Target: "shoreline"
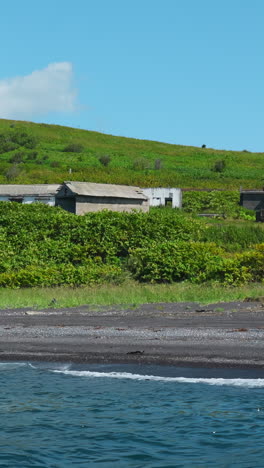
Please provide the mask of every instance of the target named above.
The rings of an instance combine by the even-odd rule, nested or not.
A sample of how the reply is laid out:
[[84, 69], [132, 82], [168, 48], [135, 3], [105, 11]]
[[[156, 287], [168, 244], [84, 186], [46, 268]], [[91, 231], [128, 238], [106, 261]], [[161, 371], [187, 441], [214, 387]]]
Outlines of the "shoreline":
[[45, 309], [41, 310], [23, 309], [0, 310], [0, 361], [35, 361], [98, 364], [146, 364], [195, 368], [264, 369], [264, 304], [258, 301], [221, 303], [202, 306], [197, 303], [177, 303], [145, 304], [136, 308], [126, 309], [110, 307], [96, 307], [86, 306], [64, 309]]
[[256, 363], [256, 362], [249, 360], [224, 360], [220, 359], [216, 361], [204, 359], [196, 360], [180, 360], [171, 357], [163, 359], [155, 358], [149, 358], [129, 359], [116, 356], [115, 354], [107, 356], [98, 356], [93, 354], [75, 355], [70, 353], [56, 354], [47, 354], [43, 353], [39, 354], [22, 353], [16, 354], [6, 354], [0, 357], [0, 363], [28, 362], [70, 364], [90, 365], [94, 364], [125, 365], [154, 365], [171, 368], [181, 368], [213, 370], [213, 369], [222, 370], [264, 370], [264, 361]]

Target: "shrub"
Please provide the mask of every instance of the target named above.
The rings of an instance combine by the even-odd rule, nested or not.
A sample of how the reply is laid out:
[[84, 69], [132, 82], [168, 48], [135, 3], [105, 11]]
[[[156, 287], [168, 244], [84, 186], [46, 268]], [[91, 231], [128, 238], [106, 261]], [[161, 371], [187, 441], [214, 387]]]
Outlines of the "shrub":
[[209, 226], [207, 230], [202, 234], [202, 240], [206, 242], [216, 242], [220, 246], [229, 252], [243, 250], [255, 244], [264, 243], [264, 230], [260, 226], [252, 225], [238, 225], [232, 224], [230, 225], [213, 225]]
[[22, 129], [18, 129], [10, 133], [10, 138], [12, 142], [17, 144], [18, 146], [22, 146], [28, 149], [33, 149], [37, 146], [38, 142], [38, 139], [34, 136], [29, 134], [25, 131]]
[[264, 276], [264, 243], [255, 246], [255, 247], [250, 250], [242, 253], [237, 254], [230, 258], [223, 258], [221, 266], [215, 272], [214, 279], [228, 285], [237, 285], [250, 282], [263, 282]]
[[14, 154], [10, 157], [9, 162], [11, 163], [15, 163], [17, 164], [23, 162], [23, 159], [25, 155], [26, 154], [22, 152], [18, 152]]
[[180, 241], [176, 242], [169, 241], [158, 244], [153, 242], [150, 246], [132, 250], [128, 262], [129, 269], [137, 280], [141, 281], [156, 282], [167, 282], [182, 281], [187, 279], [192, 281], [199, 282], [205, 281], [211, 279], [212, 273], [216, 267], [221, 261], [222, 250], [212, 243], [190, 242]]
[[226, 166], [226, 162], [223, 160], [219, 160], [215, 162], [212, 168], [213, 173], [214, 172], [221, 173], [225, 170]]
[[148, 159], [142, 158], [137, 158], [133, 163], [133, 169], [136, 170], [140, 171], [141, 170], [146, 170], [150, 169], [150, 164]]
[[37, 156], [38, 156], [38, 152], [37, 151], [34, 151], [30, 152], [27, 156], [27, 160], [36, 160]]
[[78, 143], [69, 143], [63, 150], [63, 152], [68, 152], [79, 153], [83, 152], [84, 148], [82, 144]]
[[236, 257], [239, 259], [241, 266], [246, 267], [251, 275], [253, 281], [264, 281], [264, 242], [255, 246], [252, 250], [240, 254]]
[[105, 155], [100, 156], [98, 159], [101, 164], [105, 167], [107, 167], [109, 164], [111, 160], [111, 157], [109, 155], [105, 154]]
[[245, 209], [239, 205], [240, 196], [238, 191], [217, 191], [203, 192], [193, 191], [191, 192], [184, 192], [183, 197], [183, 207], [184, 211], [191, 213], [207, 213], [205, 212], [217, 213], [226, 217], [231, 217], [237, 219], [239, 218], [244, 219], [254, 219], [254, 213], [251, 211]]
[[29, 149], [34, 149], [38, 142], [37, 138], [20, 129], [14, 129], [16, 130], [9, 131], [5, 133], [0, 135], [0, 153], [4, 153], [7, 152], [12, 151], [22, 146], [23, 147]]
[[10, 168], [6, 170], [5, 175], [6, 179], [9, 181], [10, 181], [18, 177], [21, 172], [21, 170], [17, 164], [15, 164], [10, 167]]
[[236, 256], [232, 258], [222, 258], [218, 265], [210, 272], [210, 278], [223, 284], [231, 286], [236, 286], [247, 283], [252, 281], [252, 276], [250, 272], [247, 267], [242, 265], [240, 261]]
[[9, 134], [3, 135], [5, 134], [0, 134], [0, 154], [1, 154], [12, 151], [18, 148], [18, 145], [12, 141], [11, 141], [9, 136], [7, 135]]
[[191, 242], [179, 241], [181, 242], [165, 242], [161, 244], [153, 243], [149, 246], [132, 250], [128, 263], [128, 267], [136, 279], [143, 282], [174, 282], [187, 280], [198, 283], [213, 281], [221, 282], [226, 285], [237, 285], [255, 281], [263, 281], [264, 275], [264, 244], [258, 245], [252, 250], [241, 254], [237, 254], [231, 257], [226, 257], [224, 251], [213, 243]]
[[73, 286], [98, 284], [111, 281], [122, 282], [123, 273], [121, 269], [115, 266], [101, 265], [102, 266], [92, 265], [76, 267], [70, 264], [62, 264], [64, 265], [52, 266], [42, 266], [30, 265], [16, 272], [8, 272], [0, 273], [0, 286], [14, 288], [38, 286], [48, 286], [63, 285], [65, 284]]

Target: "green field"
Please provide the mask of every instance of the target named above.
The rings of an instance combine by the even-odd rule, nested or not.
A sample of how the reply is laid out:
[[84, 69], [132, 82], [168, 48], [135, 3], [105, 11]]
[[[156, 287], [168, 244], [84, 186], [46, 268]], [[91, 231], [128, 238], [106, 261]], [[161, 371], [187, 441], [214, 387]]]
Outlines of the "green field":
[[263, 180], [264, 154], [244, 151], [225, 151], [208, 148], [200, 148], [169, 144], [158, 142], [120, 137], [60, 126], [0, 119], [0, 183], [60, 183], [66, 180], [72, 180], [119, 184], [136, 185], [143, 187], [152, 186], [168, 186], [186, 188], [210, 188], [230, 190], [262, 188]]

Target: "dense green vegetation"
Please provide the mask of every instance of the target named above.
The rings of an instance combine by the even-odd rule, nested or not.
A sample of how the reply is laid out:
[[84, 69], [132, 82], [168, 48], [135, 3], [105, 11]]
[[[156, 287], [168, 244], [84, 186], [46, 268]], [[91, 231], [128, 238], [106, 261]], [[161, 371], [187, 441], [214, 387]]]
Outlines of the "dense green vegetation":
[[168, 186], [186, 188], [214, 188], [232, 190], [242, 188], [263, 188], [263, 153], [251, 153], [247, 151], [229, 151], [173, 145], [157, 142], [119, 137], [88, 131], [52, 125], [13, 121], [1, 119], [0, 124], [0, 183], [60, 183], [65, 180], [74, 180], [146, 186]]
[[49, 286], [69, 284], [74, 286], [107, 283], [120, 283], [132, 277], [140, 282], [149, 282], [166, 283], [188, 281], [198, 283], [213, 281], [230, 285], [262, 281], [264, 274], [264, 227], [248, 222], [244, 225], [226, 224], [224, 231], [214, 224], [209, 225], [204, 221], [178, 210], [162, 209], [153, 209], [147, 214], [139, 212], [125, 213], [106, 211], [91, 213], [78, 217], [59, 208], [53, 208], [40, 204], [25, 205], [14, 203], [0, 202], [0, 286], [7, 287]]
[[186, 212], [195, 214], [202, 213], [207, 213], [218, 214], [219, 217], [236, 219], [253, 220], [255, 219], [255, 212], [251, 210], [247, 210], [239, 205], [240, 195], [238, 191], [216, 191], [206, 192], [190, 191], [188, 192], [184, 192], [183, 197], [183, 208]]

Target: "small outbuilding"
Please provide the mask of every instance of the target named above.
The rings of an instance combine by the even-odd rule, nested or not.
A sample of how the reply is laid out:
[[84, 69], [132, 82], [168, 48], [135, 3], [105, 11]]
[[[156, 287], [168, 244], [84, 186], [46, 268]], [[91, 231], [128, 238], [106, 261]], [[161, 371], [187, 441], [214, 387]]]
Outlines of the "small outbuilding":
[[71, 181], [63, 183], [56, 196], [56, 206], [59, 206], [68, 211], [78, 215], [82, 215], [88, 212], [100, 211], [105, 209], [113, 211], [124, 211], [128, 212], [136, 209], [145, 212], [149, 211], [149, 202], [148, 198], [139, 187], [127, 186], [122, 185], [102, 184], [86, 182], [80, 182]]
[[156, 188], [143, 188], [142, 191], [149, 199], [150, 206], [170, 206], [173, 208], [182, 208], [182, 192], [180, 188], [164, 188], [158, 187]]
[[35, 202], [40, 202], [46, 204], [50, 206], [55, 206], [55, 196], [61, 185], [55, 184], [46, 184], [24, 185], [7, 184], [5, 185], [0, 185], [0, 201], [9, 201], [21, 203], [25, 204], [29, 204]]
[[258, 211], [264, 209], [264, 190], [245, 190], [240, 192], [240, 205], [248, 209]]

